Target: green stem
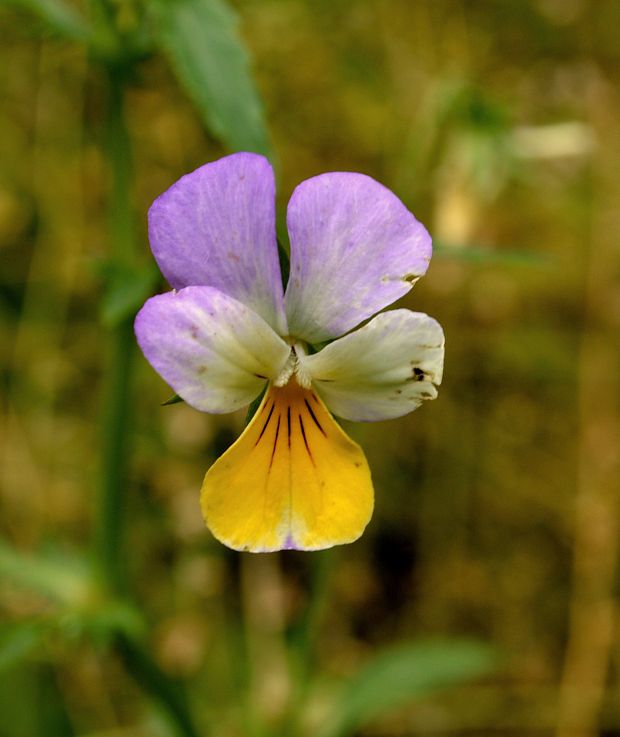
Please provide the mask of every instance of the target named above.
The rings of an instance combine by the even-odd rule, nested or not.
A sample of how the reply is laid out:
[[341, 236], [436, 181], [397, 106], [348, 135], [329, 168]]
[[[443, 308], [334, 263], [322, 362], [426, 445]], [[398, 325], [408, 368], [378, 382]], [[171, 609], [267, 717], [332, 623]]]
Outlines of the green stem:
[[[103, 392], [102, 447], [99, 518], [95, 538], [95, 552], [102, 579], [110, 591], [117, 594], [124, 590], [123, 502], [126, 492], [126, 478], [130, 429], [131, 372], [134, 343], [131, 320], [125, 320], [110, 330], [107, 339], [107, 367]], [[108, 113], [106, 137], [106, 152], [110, 168], [109, 219], [110, 250], [114, 266], [128, 262], [134, 250], [131, 199], [131, 147], [123, 110], [124, 87], [119, 72], [111, 71], [108, 76], [109, 86]]]
[[131, 323], [124, 322], [116, 327], [109, 336], [108, 353], [108, 364], [103, 394], [104, 400], [101, 491], [98, 528], [95, 539], [97, 548], [97, 560], [103, 582], [111, 593], [118, 594], [125, 592], [123, 529], [124, 496], [127, 490], [126, 485], [130, 413], [130, 377], [134, 339]]
[[143, 649], [133, 641], [122, 635], [118, 635], [116, 642], [116, 647], [122, 658], [127, 670], [138, 684], [160, 704], [170, 718], [179, 737], [200, 737], [191, 720], [184, 693], [180, 685], [170, 680]]
[[[127, 473], [131, 432], [131, 376], [135, 344], [131, 317], [123, 321], [109, 331], [107, 338], [107, 368], [105, 376], [101, 461], [100, 498], [95, 539], [95, 560], [101, 581], [111, 596], [123, 597], [126, 590], [124, 530], [124, 498], [128, 491]], [[132, 188], [131, 143], [124, 115], [124, 68], [108, 68], [109, 96], [107, 114], [106, 157], [110, 167], [109, 217], [110, 251], [113, 269], [133, 262], [135, 248], [131, 198]], [[180, 737], [198, 737], [181, 690], [155, 663], [141, 644], [121, 632], [115, 638], [115, 645], [125, 664], [127, 670], [141, 688], [162, 706]]]
[[311, 562], [311, 578], [308, 596], [308, 603], [298, 626], [291, 636], [291, 649], [294, 684], [286, 716], [283, 722], [282, 737], [295, 737], [299, 732], [299, 723], [308, 694], [311, 681], [312, 667], [315, 654], [315, 642], [329, 587], [330, 576], [334, 566], [336, 551], [328, 550], [323, 552], [313, 554]]
[[255, 714], [251, 694], [251, 680], [249, 648], [247, 636], [247, 630], [244, 626], [244, 615], [242, 603], [241, 560], [233, 554], [226, 552], [225, 557], [228, 567], [229, 577], [222, 600], [227, 622], [225, 632], [231, 669], [232, 685], [238, 699], [243, 734], [249, 737], [256, 737], [262, 733], [259, 715]]

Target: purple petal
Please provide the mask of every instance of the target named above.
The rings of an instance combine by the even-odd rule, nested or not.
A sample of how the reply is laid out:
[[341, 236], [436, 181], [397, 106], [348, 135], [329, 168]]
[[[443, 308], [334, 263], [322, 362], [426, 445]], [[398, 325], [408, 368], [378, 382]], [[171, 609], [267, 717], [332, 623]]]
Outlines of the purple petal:
[[362, 174], [338, 172], [320, 175], [301, 183], [293, 193], [288, 208], [287, 220], [291, 243], [291, 271], [285, 297], [285, 304], [290, 334], [312, 343], [340, 336], [409, 291], [416, 280], [426, 272], [431, 255], [431, 240], [426, 230], [393, 193], [371, 178]]
[[275, 231], [275, 185], [273, 171], [266, 158], [252, 153], [238, 153], [205, 165], [180, 179], [154, 202], [149, 211], [149, 237], [153, 252], [163, 274], [174, 289], [197, 285], [212, 286], [250, 307], [281, 334], [287, 334], [283, 306], [283, 294]]
[[261, 317], [240, 302], [211, 287], [188, 287], [177, 292], [171, 292], [153, 297], [147, 301], [136, 317], [135, 326], [136, 337], [144, 354], [153, 367], [182, 398], [199, 410], [217, 413], [230, 412], [248, 404], [259, 394], [266, 381], [276, 379], [290, 355], [290, 348]]

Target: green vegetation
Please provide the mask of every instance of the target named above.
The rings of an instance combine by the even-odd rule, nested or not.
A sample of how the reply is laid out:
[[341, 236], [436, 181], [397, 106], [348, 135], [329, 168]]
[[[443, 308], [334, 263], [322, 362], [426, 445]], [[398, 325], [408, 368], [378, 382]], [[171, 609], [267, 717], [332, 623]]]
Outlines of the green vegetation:
[[[620, 732], [617, 607], [620, 440], [620, 320], [618, 226], [620, 4], [612, 0], [234, 0], [6, 0], [0, 6], [0, 322], [3, 413], [0, 428], [0, 713], [0, 737], [206, 737], [352, 737], [470, 735], [589, 737]], [[359, 543], [319, 554], [238, 555], [217, 544], [203, 526], [197, 499], [202, 475], [242, 428], [245, 416], [203, 416], [175, 398], [135, 348], [132, 318], [146, 297], [165, 288], [148, 250], [145, 215], [151, 201], [184, 173], [225, 153], [245, 149], [269, 154], [278, 170], [281, 207], [298, 181], [326, 170], [362, 170], [395, 191], [434, 235], [437, 250], [428, 274], [402, 302], [437, 317], [446, 331], [445, 379], [437, 402], [395, 422], [346, 427], [366, 447], [377, 491], [375, 518]]]

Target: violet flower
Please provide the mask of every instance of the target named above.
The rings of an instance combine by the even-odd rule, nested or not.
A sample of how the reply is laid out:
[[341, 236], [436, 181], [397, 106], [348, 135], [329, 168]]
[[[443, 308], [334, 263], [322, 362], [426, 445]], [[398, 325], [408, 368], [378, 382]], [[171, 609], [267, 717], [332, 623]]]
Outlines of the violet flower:
[[149, 236], [155, 259], [174, 290], [147, 300], [134, 322], [138, 342], [148, 361], [182, 399], [199, 410], [214, 413], [232, 412], [252, 402], [267, 385], [261, 405], [242, 435], [208, 470], [202, 487], [201, 504], [206, 523], [216, 538], [233, 549], [260, 552], [288, 549], [316, 550], [354, 541], [361, 535], [373, 512], [373, 487], [363, 450], [347, 436], [329, 413], [354, 421], [377, 421], [402, 416], [435, 396], [442, 376], [444, 338], [440, 325], [427, 315], [402, 309], [381, 313], [353, 332], [348, 332], [406, 293], [426, 270], [431, 256], [431, 239], [425, 229], [393, 193], [366, 175], [342, 172], [326, 173], [304, 181], [295, 189], [288, 205], [287, 220], [291, 249], [288, 287], [283, 290], [276, 239], [274, 174], [266, 158], [250, 153], [238, 153], [205, 165], [182, 178], [156, 200], [149, 211]]

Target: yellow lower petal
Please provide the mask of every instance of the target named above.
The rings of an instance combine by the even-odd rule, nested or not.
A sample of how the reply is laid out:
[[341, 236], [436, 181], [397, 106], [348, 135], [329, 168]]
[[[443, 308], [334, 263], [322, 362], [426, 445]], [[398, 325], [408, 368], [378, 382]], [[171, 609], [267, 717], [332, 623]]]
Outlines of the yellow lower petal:
[[206, 474], [201, 491], [201, 507], [207, 525], [218, 540], [236, 550], [263, 552], [285, 549], [316, 550], [354, 541], [361, 535], [373, 512], [373, 489], [369, 468], [362, 449], [345, 434], [313, 391], [304, 389], [293, 380], [283, 387], [270, 387], [253, 419], [240, 437], [215, 463]]

